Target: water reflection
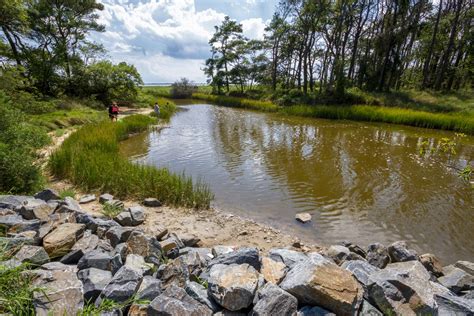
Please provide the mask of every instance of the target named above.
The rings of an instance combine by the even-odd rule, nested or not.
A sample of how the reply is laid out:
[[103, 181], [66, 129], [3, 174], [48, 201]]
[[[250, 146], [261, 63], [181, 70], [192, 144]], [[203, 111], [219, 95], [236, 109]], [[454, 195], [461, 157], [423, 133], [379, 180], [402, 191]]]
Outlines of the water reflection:
[[[466, 139], [456, 158], [444, 156], [442, 164], [419, 158], [417, 154], [422, 143], [427, 140], [431, 148], [436, 148], [438, 139], [450, 133], [385, 125], [375, 125], [297, 118], [288, 118], [272, 115], [206, 105], [194, 105], [173, 117], [170, 128], [157, 133], [144, 134], [124, 142], [123, 151], [146, 163], [162, 166], [200, 178], [209, 183], [216, 196], [217, 205], [270, 223], [319, 242], [334, 243], [347, 239], [365, 245], [374, 241], [387, 243], [403, 238], [420, 252], [431, 251], [450, 262], [458, 258], [472, 260], [474, 255], [473, 191], [443, 164], [463, 166], [469, 158], [474, 156], [474, 138]], [[314, 216], [311, 225], [300, 225], [294, 222], [294, 213], [308, 211]]]

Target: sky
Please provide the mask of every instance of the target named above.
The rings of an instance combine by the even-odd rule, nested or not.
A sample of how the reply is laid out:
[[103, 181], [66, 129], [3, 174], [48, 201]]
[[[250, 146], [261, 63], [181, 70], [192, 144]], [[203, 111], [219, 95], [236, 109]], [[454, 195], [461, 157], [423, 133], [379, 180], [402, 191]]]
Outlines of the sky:
[[100, 14], [99, 22], [105, 25], [106, 31], [102, 33], [93, 33], [93, 40], [103, 44], [108, 51], [107, 55], [114, 63], [123, 61], [135, 65], [140, 73], [145, 83], [158, 82], [173, 82], [183, 77], [190, 79], [198, 83], [205, 82], [206, 78], [202, 71], [205, 59], [210, 58], [210, 50], [208, 42], [214, 32], [214, 25], [220, 25], [226, 14], [243, 25], [244, 35], [250, 38], [262, 39], [265, 26], [271, 18], [278, 0], [132, 0], [101, 0], [104, 6], [104, 10]]

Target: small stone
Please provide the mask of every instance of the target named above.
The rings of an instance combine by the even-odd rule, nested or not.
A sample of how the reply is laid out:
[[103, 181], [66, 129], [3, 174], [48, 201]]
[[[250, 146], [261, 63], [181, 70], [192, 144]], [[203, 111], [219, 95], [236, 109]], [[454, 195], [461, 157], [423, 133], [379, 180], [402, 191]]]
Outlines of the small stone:
[[[335, 316], [337, 315], [325, 309], [317, 306], [312, 307], [310, 306], [305, 306], [299, 310], [297, 314], [297, 316]], [[367, 315], [361, 314], [362, 315], [366, 316]]]
[[115, 216], [113, 219], [122, 226], [132, 226], [132, 217], [129, 211], [124, 211]]
[[149, 306], [147, 311], [147, 315], [152, 316], [172, 315], [181, 316], [208, 316], [212, 315], [212, 311], [206, 306], [198, 302], [189, 296], [183, 289], [176, 286], [171, 286], [160, 295], [153, 300]]
[[288, 315], [295, 315], [297, 310], [298, 302], [296, 298], [290, 294], [284, 291], [276, 285], [272, 283], [267, 283], [261, 288], [257, 292], [255, 300], [257, 301], [249, 315], [254, 316]]
[[112, 269], [111, 263], [112, 257], [110, 254], [106, 253], [99, 249], [98, 249], [85, 253], [83, 257], [79, 261], [76, 267], [80, 270], [92, 268], [111, 271]]
[[209, 262], [209, 267], [215, 264], [223, 264], [227, 265], [234, 264], [241, 264], [246, 263], [250, 265], [259, 271], [261, 266], [259, 252], [257, 248], [241, 248], [237, 250], [217, 257]]
[[49, 215], [53, 213], [53, 208], [44, 201], [35, 199], [36, 200], [29, 200], [27, 204], [23, 205], [20, 209], [19, 212], [24, 219], [31, 220], [38, 219], [44, 221], [49, 220]]
[[467, 273], [463, 270], [451, 265], [444, 268], [443, 271], [444, 276], [437, 279], [441, 284], [454, 292], [458, 294], [462, 291], [474, 289], [474, 276]]
[[155, 231], [155, 236], [157, 240], [162, 240], [168, 233], [168, 229], [161, 225], [156, 225], [153, 227], [154, 233]]
[[197, 245], [200, 241], [200, 240], [196, 235], [192, 234], [180, 234], [179, 237], [180, 239], [183, 243], [185, 247], [193, 247]]
[[115, 198], [110, 194], [106, 194], [108, 193], [104, 194], [103, 194], [99, 196], [99, 202], [102, 204], [104, 204], [109, 201], [111, 201]]
[[59, 226], [54, 230], [43, 238], [43, 246], [51, 258], [54, 258], [62, 256], [66, 254], [82, 236], [86, 225], [80, 224], [66, 223]]
[[332, 245], [325, 251], [325, 255], [333, 260], [336, 264], [341, 265], [344, 261], [349, 260], [364, 260], [364, 258], [352, 252], [346, 247], [339, 245]]
[[86, 230], [88, 231], [85, 231], [82, 237], [76, 242], [72, 248], [72, 250], [76, 250], [80, 249], [81, 250], [85, 253], [93, 250], [97, 247], [99, 243], [99, 239], [98, 236], [94, 235], [91, 230]]
[[238, 234], [238, 236], [244, 236], [248, 235], [248, 231], [244, 230], [242, 232], [241, 230]]
[[169, 238], [159, 243], [161, 247], [163, 252], [166, 253], [167, 253], [173, 249], [178, 248], [176, 240], [173, 238]]
[[465, 261], [457, 261], [454, 265], [455, 267], [460, 269], [464, 271], [469, 274], [473, 275], [474, 277], [474, 264], [473, 262]]
[[419, 258], [420, 261], [426, 269], [434, 275], [434, 276], [439, 277], [443, 275], [443, 268], [440, 261], [439, 260], [435, 255], [428, 253], [421, 255]]
[[416, 251], [407, 248], [406, 242], [404, 241], [399, 241], [392, 243], [388, 248], [388, 252], [391, 259], [391, 262], [402, 262], [414, 260], [417, 260], [418, 258]]
[[79, 200], [79, 204], [87, 204], [95, 201], [96, 200], [96, 196], [92, 194], [90, 194], [88, 195], [82, 196]]
[[147, 207], [160, 207], [162, 204], [158, 199], [154, 198], [147, 198], [143, 200], [143, 205]]
[[159, 295], [162, 293], [161, 285], [161, 281], [151, 276], [145, 276], [143, 279], [137, 292], [137, 298], [141, 300], [148, 300], [152, 301], [154, 299]]
[[390, 257], [387, 248], [383, 245], [379, 243], [375, 243], [368, 246], [367, 255], [366, 260], [371, 264], [381, 269], [385, 268], [390, 261]]
[[275, 261], [284, 263], [290, 269], [298, 263], [302, 261], [308, 260], [308, 256], [301, 252], [283, 248], [274, 248], [276, 249], [271, 249], [269, 252], [269, 257]]
[[116, 247], [119, 244], [128, 240], [129, 237], [134, 230], [130, 227], [126, 227], [114, 226], [107, 230], [105, 234], [105, 238], [109, 241], [112, 247]]
[[343, 241], [341, 244], [346, 247], [352, 252], [357, 254], [363, 258], [366, 258], [367, 253], [360, 247], [359, 246], [348, 241]]
[[88, 268], [90, 269], [85, 269], [78, 272], [78, 278], [82, 281], [84, 290], [84, 297], [86, 301], [93, 301], [97, 299], [97, 298], [105, 287], [110, 282], [112, 278], [112, 274], [110, 271], [93, 268]]
[[287, 268], [285, 264], [281, 262], [278, 262], [268, 257], [264, 257], [262, 258], [262, 262], [261, 273], [262, 273], [265, 280], [270, 283], [279, 284], [286, 274]]
[[299, 213], [295, 215], [295, 219], [298, 221], [303, 222], [301, 223], [306, 223], [311, 221], [312, 217], [309, 213]]
[[232, 246], [227, 246], [217, 245], [219, 246], [214, 246], [212, 249], [212, 255], [215, 257], [233, 252], [234, 252], [236, 248]]
[[134, 206], [127, 209], [130, 213], [132, 218], [132, 222], [131, 224], [132, 226], [136, 226], [141, 224], [144, 222], [145, 218], [145, 210], [143, 207], [139, 206]]
[[36, 265], [41, 265], [45, 263], [49, 262], [49, 257], [47, 253], [44, 249], [44, 248], [39, 246], [25, 245], [15, 254], [14, 259], [15, 259], [21, 262], [27, 262]]
[[139, 287], [141, 281], [143, 277], [140, 272], [127, 266], [123, 266], [113, 277], [111, 281], [106, 286], [100, 295], [96, 304], [100, 303], [101, 299], [108, 299], [120, 303], [126, 302], [129, 299], [136, 293]]
[[84, 253], [82, 249], [75, 249], [77, 250], [72, 250], [67, 254], [61, 258], [60, 262], [66, 264], [77, 264], [79, 261], [84, 255]]
[[47, 202], [47, 201], [54, 200], [60, 200], [61, 198], [57, 191], [53, 189], [48, 189], [45, 189], [35, 194], [34, 196], [36, 199], [40, 199]]

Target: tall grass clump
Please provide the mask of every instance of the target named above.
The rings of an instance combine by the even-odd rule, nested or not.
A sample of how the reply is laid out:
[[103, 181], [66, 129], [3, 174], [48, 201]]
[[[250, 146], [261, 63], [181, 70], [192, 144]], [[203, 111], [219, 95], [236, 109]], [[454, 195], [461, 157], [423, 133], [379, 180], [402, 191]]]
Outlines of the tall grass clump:
[[194, 93], [193, 98], [197, 99], [211, 102], [219, 105], [231, 107], [235, 107], [255, 110], [267, 112], [277, 112], [281, 108], [277, 105], [269, 101], [263, 101], [247, 99], [237, 97], [221, 96], [199, 93]]
[[117, 122], [105, 122], [87, 125], [70, 136], [57, 151], [52, 154], [49, 162], [49, 166], [53, 174], [61, 178], [66, 178], [85, 190], [97, 190], [109, 192], [121, 198], [139, 198], [154, 197], [166, 204], [194, 208], [208, 208], [213, 197], [207, 185], [200, 182], [194, 182], [190, 177], [174, 174], [163, 168], [158, 168], [132, 163], [119, 153], [119, 142], [125, 139], [131, 134], [143, 131], [156, 120], [146, 115], [134, 115]]

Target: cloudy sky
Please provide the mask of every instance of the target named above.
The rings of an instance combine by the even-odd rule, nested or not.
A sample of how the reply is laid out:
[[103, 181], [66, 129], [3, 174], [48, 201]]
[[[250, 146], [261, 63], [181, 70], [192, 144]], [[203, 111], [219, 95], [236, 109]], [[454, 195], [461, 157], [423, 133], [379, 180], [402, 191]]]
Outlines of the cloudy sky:
[[219, 25], [226, 15], [238, 21], [243, 25], [244, 35], [250, 38], [262, 38], [265, 25], [271, 17], [278, 0], [126, 0], [101, 0], [105, 7], [100, 16], [100, 22], [106, 26], [106, 32], [93, 35], [94, 40], [103, 44], [108, 51], [108, 57], [115, 62], [124, 61], [134, 64], [140, 72], [144, 82], [172, 82], [182, 77], [186, 77], [197, 82], [206, 82], [202, 71], [204, 60], [210, 56], [208, 41], [213, 34], [215, 25]]

